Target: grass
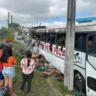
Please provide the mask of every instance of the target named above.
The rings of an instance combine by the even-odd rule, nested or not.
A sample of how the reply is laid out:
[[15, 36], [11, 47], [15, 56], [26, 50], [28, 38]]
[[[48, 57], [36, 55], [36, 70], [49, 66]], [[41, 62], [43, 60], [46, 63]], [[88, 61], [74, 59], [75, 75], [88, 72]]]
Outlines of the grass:
[[17, 42], [18, 41], [13, 41], [13, 48], [17, 50], [20, 49], [18, 50], [23, 49], [24, 49], [24, 45]]
[[[73, 91], [69, 91], [68, 88], [64, 87], [64, 82], [62, 82], [58, 81], [55, 77], [53, 84], [53, 85], [56, 89], [60, 91], [60, 93], [64, 94], [68, 94], [73, 95]], [[82, 92], [79, 92], [81, 96], [85, 96], [86, 95]], [[77, 92], [78, 92], [78, 91], [77, 90]]]
[[[51, 76], [47, 78], [44, 78], [44, 77], [40, 75], [40, 73], [39, 69], [36, 69], [35, 71], [35, 75], [33, 81], [32, 80], [32, 85], [31, 96], [64, 96], [65, 93], [71, 94], [72, 96], [73, 92], [72, 91], [68, 91], [68, 89], [64, 87], [64, 83], [57, 80], [55, 77]], [[19, 96], [25, 96], [26, 92], [26, 88], [27, 88], [25, 85], [25, 89], [23, 93], [20, 89], [20, 88], [22, 81], [22, 77], [21, 73], [22, 74], [20, 66], [20, 60], [25, 56], [20, 55], [22, 56], [15, 55], [16, 57], [17, 62], [16, 67], [16, 78], [15, 76], [13, 84], [14, 88], [14, 92]], [[14, 49], [23, 49], [24, 47], [23, 45], [15, 41], [14, 40], [13, 45]], [[81, 96], [84, 96], [82, 93], [81, 91]]]
[[56, 79], [55, 78], [53, 84], [55, 88], [56, 88], [63, 94], [67, 93], [71, 95], [73, 95], [73, 92], [68, 90], [65, 86], [64, 88], [64, 83], [59, 81]]
[[[47, 79], [40, 75], [40, 73], [39, 69], [36, 69], [35, 71], [35, 75], [33, 80], [32, 83], [32, 89], [30, 94], [33, 96], [58, 96], [58, 93], [57, 95], [54, 91], [50, 91], [53, 90], [53, 87], [49, 85], [49, 82], [48, 84]], [[26, 92], [27, 85], [26, 87], [25, 85], [25, 89], [23, 93], [20, 89], [20, 88], [22, 81], [22, 75], [20, 74], [22, 74], [20, 66], [20, 60], [25, 56], [21, 56], [15, 55], [17, 61], [16, 68], [16, 77], [14, 79], [13, 85], [14, 89], [13, 87], [15, 93], [19, 96], [25, 96]], [[17, 49], [15, 50], [20, 49], [24, 48], [24, 46], [23, 45], [18, 43], [19, 42], [14, 41], [13, 44], [14, 49]]]

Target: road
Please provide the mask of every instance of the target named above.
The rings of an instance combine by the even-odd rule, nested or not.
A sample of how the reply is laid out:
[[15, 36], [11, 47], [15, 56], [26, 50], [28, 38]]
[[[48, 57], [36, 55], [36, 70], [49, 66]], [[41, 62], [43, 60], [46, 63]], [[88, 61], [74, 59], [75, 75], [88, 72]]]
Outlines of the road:
[[14, 39], [16, 39], [14, 40], [24, 45], [26, 47], [23, 49], [27, 50], [31, 50], [31, 52], [36, 53], [38, 53], [38, 47], [35, 46], [35, 48], [34, 46], [32, 50], [31, 44], [29, 47], [28, 43], [25, 43], [24, 40], [19, 40], [16, 38], [20, 36], [19, 35], [15, 35]]

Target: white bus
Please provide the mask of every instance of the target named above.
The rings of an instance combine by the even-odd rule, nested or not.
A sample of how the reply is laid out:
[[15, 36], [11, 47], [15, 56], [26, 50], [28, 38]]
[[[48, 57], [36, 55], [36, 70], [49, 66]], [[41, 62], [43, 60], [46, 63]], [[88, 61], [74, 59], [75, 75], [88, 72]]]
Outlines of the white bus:
[[[75, 39], [74, 60], [74, 88], [80, 90], [84, 92], [86, 92], [87, 96], [96, 96], [96, 24], [94, 23], [87, 24], [87, 23], [82, 25], [76, 26], [75, 31], [76, 31], [75, 35]], [[35, 40], [37, 37], [40, 42], [39, 45], [39, 53], [43, 55], [46, 59], [51, 64], [59, 70], [64, 74], [65, 58], [65, 51], [66, 53], [65, 44], [66, 32], [66, 28], [59, 28], [57, 29], [38, 29], [34, 31], [32, 31], [32, 40]]]

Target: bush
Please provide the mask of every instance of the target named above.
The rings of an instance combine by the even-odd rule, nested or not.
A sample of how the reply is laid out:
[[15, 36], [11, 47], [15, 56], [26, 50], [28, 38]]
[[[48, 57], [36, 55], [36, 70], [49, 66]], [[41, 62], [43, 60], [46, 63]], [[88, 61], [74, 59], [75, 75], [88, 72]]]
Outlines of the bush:
[[3, 33], [5, 38], [7, 39], [11, 37], [13, 38], [14, 32], [11, 28], [2, 28], [1, 30]]

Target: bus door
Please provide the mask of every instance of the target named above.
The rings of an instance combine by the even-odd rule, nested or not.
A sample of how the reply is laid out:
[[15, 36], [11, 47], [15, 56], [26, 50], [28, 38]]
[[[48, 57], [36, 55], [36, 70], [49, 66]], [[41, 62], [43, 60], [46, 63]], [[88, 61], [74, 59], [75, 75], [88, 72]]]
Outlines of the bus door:
[[87, 96], [96, 96], [96, 32], [95, 34], [91, 34], [87, 36], [86, 45], [86, 92]]

